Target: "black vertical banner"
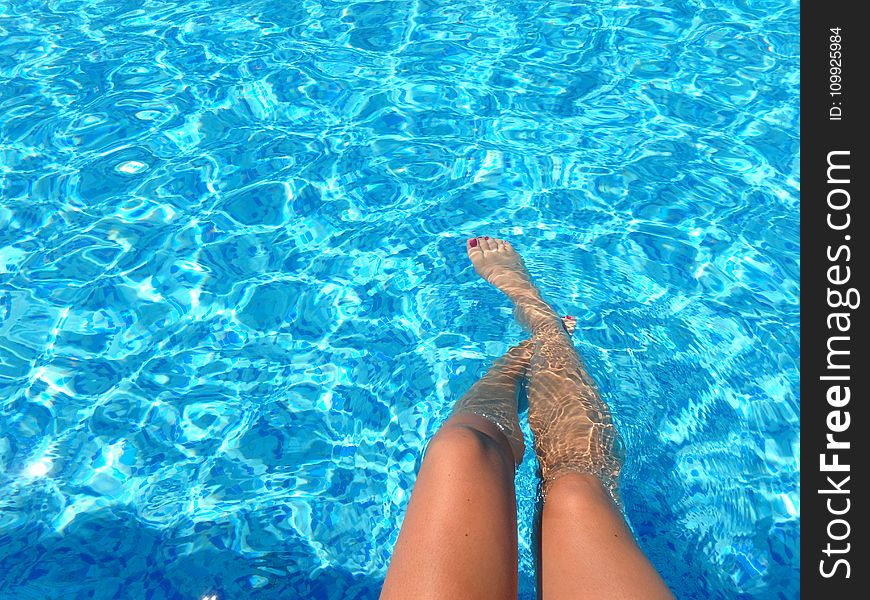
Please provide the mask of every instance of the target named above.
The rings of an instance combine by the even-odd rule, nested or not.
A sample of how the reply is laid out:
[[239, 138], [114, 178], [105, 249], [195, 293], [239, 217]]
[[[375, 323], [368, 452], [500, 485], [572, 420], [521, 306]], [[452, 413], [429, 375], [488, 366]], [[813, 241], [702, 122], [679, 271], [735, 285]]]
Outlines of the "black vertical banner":
[[868, 473], [866, 467], [870, 435], [866, 405], [870, 372], [862, 347], [870, 342], [866, 324], [870, 290], [865, 285], [870, 258], [866, 249], [870, 218], [865, 207], [870, 169], [867, 160], [867, 124], [868, 96], [865, 77], [870, 35], [858, 13], [860, 3], [804, 2], [801, 11], [801, 456], [801, 589], [805, 598], [867, 598], [870, 567], [866, 562], [868, 538], [866, 527]]

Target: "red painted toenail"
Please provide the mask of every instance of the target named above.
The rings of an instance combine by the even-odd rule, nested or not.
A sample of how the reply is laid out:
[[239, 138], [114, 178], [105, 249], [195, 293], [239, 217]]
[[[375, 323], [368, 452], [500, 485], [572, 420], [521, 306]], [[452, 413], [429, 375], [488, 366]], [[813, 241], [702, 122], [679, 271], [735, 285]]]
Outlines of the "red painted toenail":
[[471, 247], [476, 247], [478, 243], [476, 238], [472, 238], [469, 243]]
[[485, 240], [488, 240], [491, 239], [487, 236], [484, 237]]

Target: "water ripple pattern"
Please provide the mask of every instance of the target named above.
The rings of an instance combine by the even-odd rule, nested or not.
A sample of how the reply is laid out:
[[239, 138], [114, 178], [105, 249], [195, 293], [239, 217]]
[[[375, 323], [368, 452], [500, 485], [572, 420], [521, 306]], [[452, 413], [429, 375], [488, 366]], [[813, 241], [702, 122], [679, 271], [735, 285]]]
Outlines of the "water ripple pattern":
[[[799, 475], [798, 3], [794, 0], [563, 1], [111, 0], [0, 0], [0, 598], [376, 598], [426, 442], [458, 398], [498, 355], [523, 338], [504, 297], [475, 277], [462, 251], [466, 236], [506, 236], [520, 249], [547, 298], [580, 323], [575, 338], [625, 440], [627, 455], [622, 484], [626, 514], [643, 548], [680, 598], [797, 598]], [[531, 523], [536, 491], [534, 455], [519, 470], [520, 597], [534, 598]]]

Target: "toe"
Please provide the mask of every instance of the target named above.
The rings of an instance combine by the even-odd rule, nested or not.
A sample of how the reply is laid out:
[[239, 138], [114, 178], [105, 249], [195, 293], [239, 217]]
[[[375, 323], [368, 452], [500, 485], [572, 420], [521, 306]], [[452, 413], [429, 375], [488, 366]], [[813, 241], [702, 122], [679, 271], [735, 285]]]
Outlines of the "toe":
[[483, 246], [484, 250], [488, 251], [492, 251], [496, 249], [495, 240], [487, 235], [482, 238], [478, 238], [480, 239], [481, 246]]
[[466, 249], [469, 256], [472, 257], [482, 254], [483, 250], [480, 244], [480, 238], [469, 238], [466, 243]]
[[506, 248], [505, 244], [506, 244], [505, 240], [500, 239], [496, 239], [498, 240], [495, 240], [497, 249], [499, 251], [504, 251]]

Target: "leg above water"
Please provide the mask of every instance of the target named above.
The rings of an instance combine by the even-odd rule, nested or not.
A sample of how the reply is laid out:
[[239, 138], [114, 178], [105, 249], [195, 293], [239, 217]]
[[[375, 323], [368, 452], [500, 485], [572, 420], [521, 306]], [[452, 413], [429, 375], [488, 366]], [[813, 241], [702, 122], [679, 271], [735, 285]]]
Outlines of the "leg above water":
[[518, 547], [514, 482], [515, 465], [522, 460], [524, 444], [517, 414], [517, 393], [528, 369], [532, 344], [529, 340], [509, 350], [455, 405], [452, 415], [430, 442], [414, 488], [382, 591], [383, 599], [516, 599]]
[[430, 442], [412, 494], [381, 593], [381, 600], [453, 600], [514, 600], [517, 596], [517, 566], [518, 554], [513, 452], [507, 439], [491, 421], [472, 414], [453, 415]]

